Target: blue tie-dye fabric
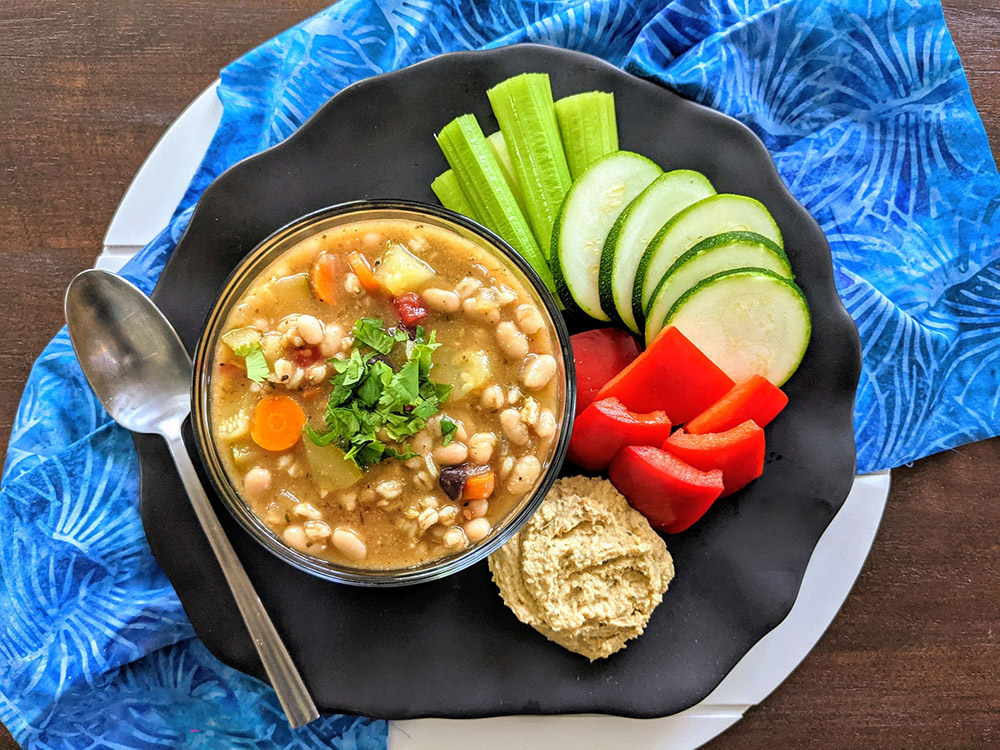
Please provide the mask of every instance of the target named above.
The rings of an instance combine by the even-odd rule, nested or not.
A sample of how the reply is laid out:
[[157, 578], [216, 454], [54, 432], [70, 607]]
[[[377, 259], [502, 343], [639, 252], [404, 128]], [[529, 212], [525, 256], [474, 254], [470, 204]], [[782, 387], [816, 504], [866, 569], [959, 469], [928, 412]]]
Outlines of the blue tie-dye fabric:
[[[202, 189], [227, 166], [285, 138], [330, 96], [351, 82], [445, 52], [530, 41], [584, 50], [743, 120], [766, 142], [787, 184], [823, 226], [833, 250], [839, 289], [862, 334], [865, 364], [855, 412], [860, 469], [888, 468], [940, 450], [1000, 433], [996, 363], [1000, 350], [999, 178], [938, 3], [713, 0], [552, 2], [468, 2], [433, 0], [342, 1], [227, 66], [222, 75], [223, 123], [171, 224], [123, 272], [148, 291], [173, 248]], [[42, 353], [29, 379], [11, 438], [0, 498], [0, 718], [26, 748], [171, 748], [180, 746], [380, 749], [385, 745], [386, 723], [333, 715], [295, 733], [287, 728], [270, 688], [217, 662], [197, 640], [171, 588], [149, 553], [137, 512], [137, 463], [127, 434], [111, 422], [89, 392], [62, 331]]]

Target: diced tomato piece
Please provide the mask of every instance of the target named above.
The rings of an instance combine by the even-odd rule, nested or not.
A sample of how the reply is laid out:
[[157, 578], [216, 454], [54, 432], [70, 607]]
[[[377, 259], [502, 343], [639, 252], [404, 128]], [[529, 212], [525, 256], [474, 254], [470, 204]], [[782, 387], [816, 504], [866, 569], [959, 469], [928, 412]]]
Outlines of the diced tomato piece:
[[731, 494], [762, 474], [765, 456], [765, 438], [763, 429], [750, 419], [738, 426], [724, 432], [700, 434], [691, 434], [679, 429], [663, 443], [662, 449], [704, 472], [717, 469], [722, 470], [724, 486], [723, 496]]
[[601, 389], [596, 398], [600, 399], [615, 396], [631, 410], [643, 413], [663, 409], [673, 424], [680, 424], [699, 414], [727, 393], [734, 385], [733, 381], [677, 329], [671, 326], [660, 332], [645, 351]]
[[685, 425], [687, 432], [696, 434], [725, 432], [748, 420], [753, 420], [761, 429], [771, 422], [789, 401], [787, 395], [763, 376], [755, 375], [731, 389], [725, 396]]
[[635, 509], [644, 515], [653, 527], [667, 533], [678, 533], [687, 529], [701, 518], [723, 491], [723, 476], [720, 470], [702, 472], [659, 448], [644, 446], [630, 446], [623, 449], [611, 463], [609, 474], [611, 481]]
[[393, 299], [392, 303], [405, 326], [411, 327], [419, 323], [429, 315], [421, 300], [416, 293], [408, 292]]
[[630, 411], [616, 398], [612, 397], [591, 403], [575, 420], [568, 453], [569, 460], [582, 468], [592, 471], [598, 471], [606, 468], [621, 449], [629, 445], [649, 445], [658, 446], [670, 435], [671, 424], [663, 410], [645, 414], [637, 414]]
[[576, 415], [580, 415], [595, 399], [599, 390], [638, 356], [639, 349], [635, 338], [625, 331], [612, 328], [604, 328], [581, 332], [570, 337], [574, 358], [577, 382]]
[[322, 355], [318, 347], [311, 347], [307, 346], [295, 348], [290, 351], [290, 357], [299, 367], [308, 367], [323, 359]]

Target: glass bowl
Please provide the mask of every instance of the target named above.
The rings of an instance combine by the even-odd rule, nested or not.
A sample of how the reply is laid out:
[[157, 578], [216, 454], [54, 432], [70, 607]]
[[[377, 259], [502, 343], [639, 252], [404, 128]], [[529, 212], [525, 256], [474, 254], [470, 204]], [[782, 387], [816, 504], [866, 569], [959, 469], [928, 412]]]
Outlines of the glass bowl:
[[[192, 398], [192, 423], [198, 452], [216, 493], [243, 528], [259, 543], [282, 560], [305, 572], [333, 581], [362, 586], [402, 586], [438, 579], [459, 571], [483, 559], [509, 540], [539, 507], [555, 479], [567, 452], [575, 408], [576, 390], [572, 351], [568, 330], [554, 298], [528, 263], [509, 245], [491, 231], [458, 214], [438, 206], [400, 200], [375, 200], [345, 203], [322, 209], [296, 220], [269, 236], [247, 255], [230, 276], [210, 312], [196, 349]], [[553, 354], [558, 364], [557, 438], [550, 443], [537, 484], [498, 523], [488, 537], [459, 551], [409, 567], [385, 569], [348, 566], [306, 554], [288, 546], [251, 508], [228, 474], [212, 436], [210, 396], [216, 345], [231, 308], [257, 278], [277, 258], [303, 240], [325, 230], [355, 222], [381, 219], [405, 219], [443, 228], [473, 242], [500, 261], [522, 283], [543, 313], [553, 342]]]

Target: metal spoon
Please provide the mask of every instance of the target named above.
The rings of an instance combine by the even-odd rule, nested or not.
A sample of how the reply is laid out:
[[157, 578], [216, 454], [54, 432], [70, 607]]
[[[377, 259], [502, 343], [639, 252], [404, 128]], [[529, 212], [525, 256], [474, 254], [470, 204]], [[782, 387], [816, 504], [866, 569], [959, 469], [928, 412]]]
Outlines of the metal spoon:
[[268, 676], [291, 727], [298, 728], [318, 718], [318, 712], [296, 668], [226, 536], [210, 504], [182, 440], [181, 427], [190, 410], [192, 363], [175, 330], [151, 300], [132, 284], [118, 276], [99, 270], [89, 270], [78, 275], [70, 284], [65, 297], [65, 312], [74, 351], [93, 390], [114, 420], [131, 431], [161, 435], [165, 439], [202, 528], [219, 563]]

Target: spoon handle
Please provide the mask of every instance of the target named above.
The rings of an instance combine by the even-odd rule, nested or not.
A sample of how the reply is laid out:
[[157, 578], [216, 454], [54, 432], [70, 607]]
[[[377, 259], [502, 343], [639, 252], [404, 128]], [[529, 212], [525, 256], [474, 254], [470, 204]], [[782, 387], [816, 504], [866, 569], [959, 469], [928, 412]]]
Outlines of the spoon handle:
[[197, 475], [178, 428], [172, 435], [165, 436], [169, 449], [202, 528], [219, 563], [271, 683], [292, 728], [298, 728], [318, 718], [318, 711], [290, 656], [223, 530]]

